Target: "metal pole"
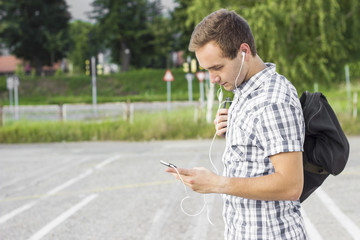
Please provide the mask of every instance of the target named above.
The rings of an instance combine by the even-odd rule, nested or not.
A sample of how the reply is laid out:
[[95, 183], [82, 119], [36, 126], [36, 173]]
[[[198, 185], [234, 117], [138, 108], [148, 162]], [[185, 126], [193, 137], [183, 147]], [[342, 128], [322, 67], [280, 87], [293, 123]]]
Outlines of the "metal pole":
[[206, 117], [207, 123], [211, 123], [212, 119], [211, 120], [212, 116], [212, 109], [214, 101], [214, 97], [215, 93], [214, 95], [215, 84], [210, 83], [210, 85], [207, 98], [207, 113]]
[[[19, 84], [15, 83], [14, 92], [15, 108], [15, 120], [19, 120], [19, 113], [18, 98], [18, 85]], [[15, 82], [17, 80], [16, 78]]]
[[0, 103], [0, 127], [3, 126], [3, 115], [2, 106]]
[[193, 101], [192, 90], [193, 92], [192, 87], [192, 83], [194, 76], [193, 74], [189, 73], [188, 72], [185, 76], [187, 80], [188, 84], [188, 90], [189, 102], [192, 102]]
[[347, 63], [345, 66], [345, 75], [346, 81], [347, 91], [347, 95], [349, 104], [351, 104], [351, 90], [350, 81], [349, 70], [349, 66]]
[[9, 89], [9, 99], [11, 110], [13, 106], [13, 89]]
[[204, 106], [204, 83], [202, 80], [199, 85], [200, 89], [200, 103], [202, 109]]
[[318, 92], [319, 90], [318, 86], [318, 82], [315, 82], [314, 85], [314, 92]]
[[191, 58], [189, 55], [187, 58], [188, 70], [188, 74], [187, 72], [186, 76], [188, 83], [188, 88], [189, 102], [192, 102], [193, 101], [193, 97], [192, 92], [193, 92], [192, 87], [192, 80], [194, 79], [194, 75], [191, 72]]
[[93, 112], [95, 117], [97, 117], [98, 116], [97, 111], [97, 96], [96, 79], [96, 60], [94, 56], [92, 57], [91, 58], [91, 64], [92, 82], [92, 89], [93, 107]]
[[358, 97], [358, 93], [356, 92], [354, 92], [353, 103], [353, 118], [355, 118], [356, 120], [357, 116], [357, 109]]
[[171, 109], [171, 81], [167, 81], [167, 108], [169, 112]]

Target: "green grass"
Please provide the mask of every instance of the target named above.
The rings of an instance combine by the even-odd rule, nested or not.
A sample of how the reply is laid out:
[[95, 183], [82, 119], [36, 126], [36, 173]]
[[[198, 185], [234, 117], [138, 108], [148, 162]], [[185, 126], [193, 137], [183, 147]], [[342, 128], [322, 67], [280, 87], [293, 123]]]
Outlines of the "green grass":
[[[83, 122], [70, 121], [68, 122], [33, 122], [27, 121], [13, 122], [0, 127], [0, 143], [23, 143], [46, 142], [79, 141], [140, 141], [163, 140], [190, 139], [198, 139], [196, 138], [208, 139], [212, 137], [214, 133], [214, 127], [212, 123], [206, 123], [205, 118], [205, 111], [201, 111], [195, 114], [195, 108], [187, 108], [185, 109], [180, 109], [169, 112], [166, 111], [154, 113], [135, 113], [133, 123], [123, 119]], [[343, 129], [348, 136], [360, 134], [360, 118], [353, 119], [350, 112], [336, 112]], [[346, 101], [337, 101], [340, 108], [344, 108]], [[329, 96], [334, 99], [338, 96]], [[198, 119], [194, 119], [197, 114]], [[216, 110], [214, 107], [214, 114]]]
[[179, 139], [210, 138], [214, 133], [214, 126], [205, 122], [203, 113], [197, 116], [202, 116], [201, 119], [194, 119], [194, 109], [189, 108], [168, 112], [162, 112], [146, 114], [142, 113], [135, 114], [133, 123], [120, 119], [115, 121], [69, 122], [15, 122], [0, 128], [0, 143], [22, 143], [45, 142], [78, 141], [145, 141], [156, 140]]
[[[166, 101], [167, 97], [167, 84], [162, 80], [165, 73], [165, 69], [140, 69], [127, 72], [104, 76], [97, 76], [97, 97], [99, 103], [108, 102], [126, 101], [128, 99], [131, 101]], [[19, 97], [19, 101], [21, 105], [40, 104], [86, 103], [92, 102], [92, 94], [91, 77], [83, 75], [71, 76], [63, 75], [65, 76], [53, 76], [37, 77], [25, 76], [20, 78]], [[188, 85], [185, 76], [181, 69], [171, 69], [175, 79], [171, 84], [172, 100], [188, 100]], [[6, 79], [3, 75], [0, 79], [0, 100], [2, 105], [9, 105], [9, 100], [8, 92], [6, 88]], [[199, 82], [195, 78], [192, 83], [194, 99], [199, 99]]]
[[[175, 139], [212, 138], [214, 131], [213, 124], [208, 124], [204, 121], [205, 117], [203, 112], [201, 119], [194, 121], [194, 109], [184, 109], [169, 112], [149, 113], [135, 113], [134, 123], [130, 123], [121, 119], [114, 121], [107, 120], [96, 122], [36, 122], [24, 121], [10, 123], [0, 127], [0, 143], [60, 142], [65, 141], [99, 141], [108, 140], [141, 141]], [[166, 101], [166, 83], [161, 80], [166, 70], [143, 69], [109, 76], [98, 77], [98, 102], [121, 102], [129, 100], [133, 102], [138, 101]], [[20, 105], [31, 104], [92, 103], [90, 77], [86, 76], [63, 76], [61, 77], [25, 77], [21, 79], [20, 98]], [[352, 118], [352, 104], [348, 98], [345, 84], [334, 84], [325, 86], [319, 86], [319, 91], [323, 92], [337, 115], [344, 130], [347, 135], [360, 135], [360, 116], [356, 119]], [[175, 79], [172, 83], [172, 100], [188, 100], [187, 82], [182, 71], [178, 69], [172, 69]], [[0, 105], [8, 104], [8, 93], [6, 87], [6, 77], [0, 77]], [[199, 87], [198, 80], [193, 80], [193, 99], [197, 100], [199, 96]], [[360, 79], [351, 81], [351, 92], [360, 92]], [[232, 97], [232, 93], [224, 92], [224, 98], [228, 96]], [[360, 114], [360, 108], [358, 103], [358, 113]], [[313, 91], [311, 85], [308, 90]], [[299, 89], [299, 96], [303, 93]]]

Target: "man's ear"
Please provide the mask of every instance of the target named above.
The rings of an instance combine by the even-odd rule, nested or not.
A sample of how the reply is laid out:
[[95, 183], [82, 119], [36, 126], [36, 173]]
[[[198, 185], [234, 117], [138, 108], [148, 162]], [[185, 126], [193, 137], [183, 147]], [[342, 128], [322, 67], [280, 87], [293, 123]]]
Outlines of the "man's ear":
[[250, 48], [248, 44], [246, 43], [244, 43], [240, 45], [239, 50], [239, 51], [242, 56], [243, 52], [245, 55], [245, 56], [249, 54], [250, 54]]

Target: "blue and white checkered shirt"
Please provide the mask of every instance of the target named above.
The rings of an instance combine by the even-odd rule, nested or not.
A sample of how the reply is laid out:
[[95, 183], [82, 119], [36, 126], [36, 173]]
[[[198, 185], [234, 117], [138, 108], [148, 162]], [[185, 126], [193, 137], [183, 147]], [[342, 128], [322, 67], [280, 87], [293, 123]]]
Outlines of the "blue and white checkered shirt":
[[[226, 138], [226, 147], [223, 155], [224, 171], [224, 176], [248, 178], [262, 176], [274, 173], [274, 168], [270, 160], [270, 156], [283, 152], [303, 151], [304, 133], [305, 129], [301, 105], [295, 88], [286, 78], [276, 73], [275, 64], [267, 63], [267, 68], [255, 75], [235, 89], [235, 95], [228, 114], [228, 128]], [[304, 223], [300, 211], [300, 201], [273, 201], [253, 200], [224, 194], [224, 208], [223, 215], [225, 223], [225, 239], [238, 240], [242, 239], [246, 240], [271, 239], [277, 240], [282, 239], [307, 239]]]

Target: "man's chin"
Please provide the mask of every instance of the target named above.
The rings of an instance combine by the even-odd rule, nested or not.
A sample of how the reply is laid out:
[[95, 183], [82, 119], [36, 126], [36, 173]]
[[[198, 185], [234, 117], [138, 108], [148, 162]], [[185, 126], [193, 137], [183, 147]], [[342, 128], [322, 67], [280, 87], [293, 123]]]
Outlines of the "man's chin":
[[225, 84], [221, 86], [227, 91], [233, 91], [234, 89], [234, 87], [228, 84]]

